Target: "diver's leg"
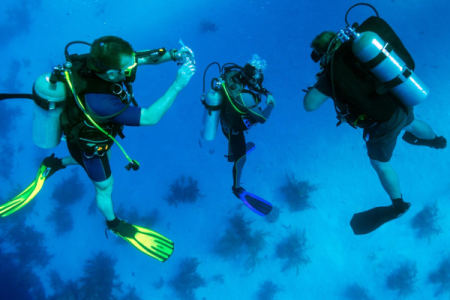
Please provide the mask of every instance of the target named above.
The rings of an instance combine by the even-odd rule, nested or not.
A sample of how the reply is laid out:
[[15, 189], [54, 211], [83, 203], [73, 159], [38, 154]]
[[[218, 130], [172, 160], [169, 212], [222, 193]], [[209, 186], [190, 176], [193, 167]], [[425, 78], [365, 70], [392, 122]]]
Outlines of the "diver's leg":
[[372, 159], [370, 159], [371, 164], [374, 169], [377, 173], [380, 181], [384, 189], [390, 197], [391, 199], [395, 199], [402, 198], [402, 194], [400, 189], [400, 185], [399, 178], [396, 172], [391, 165], [389, 161], [387, 162], [383, 162]]
[[62, 165], [64, 166], [75, 165], [79, 165], [79, 164], [72, 156], [69, 156], [65, 157], [61, 159], [62, 161]]
[[435, 138], [436, 136], [435, 132], [433, 130], [430, 125], [429, 125], [423, 121], [417, 119], [413, 119], [415, 120], [409, 125], [402, 129], [413, 134], [417, 137], [423, 139], [431, 140]]
[[240, 186], [241, 178], [243, 170], [246, 160], [246, 145], [244, 133], [241, 131], [234, 134], [231, 131], [229, 134], [230, 147], [235, 157], [235, 161], [234, 163], [232, 172], [233, 176], [233, 188], [239, 188]]
[[92, 181], [95, 187], [96, 191], [96, 202], [99, 209], [106, 219], [107, 221], [111, 221], [115, 219], [114, 210], [113, 212], [112, 193], [114, 180], [112, 174], [109, 178], [105, 180], [100, 182]]

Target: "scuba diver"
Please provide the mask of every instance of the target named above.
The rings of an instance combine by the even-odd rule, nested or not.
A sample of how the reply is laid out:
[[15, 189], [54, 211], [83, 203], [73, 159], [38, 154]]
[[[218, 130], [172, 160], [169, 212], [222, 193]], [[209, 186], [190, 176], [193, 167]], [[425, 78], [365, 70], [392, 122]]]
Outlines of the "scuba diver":
[[[392, 206], [378, 207], [354, 215], [350, 224], [355, 235], [370, 233], [382, 225], [403, 215], [409, 208], [411, 204], [403, 200], [397, 173], [390, 164], [398, 135], [404, 130], [403, 140], [413, 145], [422, 145], [437, 149], [444, 149], [446, 145], [446, 138], [437, 135], [428, 124], [414, 117], [413, 107], [423, 101], [428, 95], [428, 88], [414, 72], [414, 61], [394, 31], [378, 14], [375, 8], [369, 4], [361, 3], [351, 7], [345, 16], [346, 28], [338, 33], [327, 31], [321, 33], [313, 40], [311, 46], [313, 50], [311, 57], [314, 62], [321, 62], [321, 71], [316, 75], [317, 82], [313, 85], [309, 86], [303, 103], [306, 111], [315, 111], [329, 98], [333, 99], [339, 122], [337, 126], [344, 122], [355, 128], [363, 128], [363, 134], [371, 164], [377, 174], [384, 189], [392, 201]], [[351, 9], [359, 5], [368, 5], [376, 12], [376, 17], [370, 17], [359, 26], [355, 23], [351, 27], [347, 21], [347, 16]]]
[[[116, 143], [122, 151], [129, 162], [126, 169], [139, 170], [139, 163], [129, 157], [115, 138], [118, 134], [123, 139], [122, 126], [148, 126], [157, 124], [172, 105], [179, 93], [189, 82], [195, 72], [194, 53], [180, 41], [182, 47], [179, 51], [175, 49], [168, 51], [164, 48], [136, 52], [128, 42], [116, 36], [106, 36], [95, 40], [92, 45], [84, 42], [71, 42], [65, 48], [66, 61], [63, 66], [55, 67], [52, 73], [46, 73], [39, 77], [33, 87], [33, 95], [10, 95], [10, 98], [31, 98], [36, 102], [33, 125], [33, 139], [36, 145], [48, 149], [57, 146], [61, 139], [61, 131], [64, 132], [70, 156], [59, 159], [52, 155], [43, 160], [35, 181], [23, 192], [10, 201], [0, 207], [0, 216], [4, 217], [18, 210], [34, 198], [46, 180], [57, 171], [71, 165], [81, 165], [95, 186], [96, 194], [96, 204], [105, 218], [108, 229], [130, 243], [144, 253], [162, 262], [166, 261], [173, 252], [174, 245], [171, 240], [149, 229], [128, 223], [115, 215], [111, 196], [114, 182], [109, 162], [111, 146]], [[175, 60], [180, 66], [175, 80], [162, 97], [147, 108], [140, 108], [134, 98], [132, 83], [135, 81], [137, 66], [149, 64], [153, 65], [163, 63]], [[90, 53], [81, 55], [67, 53], [71, 44], [81, 44], [90, 45]], [[3, 94], [1, 99], [8, 98]]]
[[[246, 143], [244, 132], [249, 130], [256, 124], [266, 122], [275, 106], [275, 100], [271, 93], [261, 85], [264, 79], [263, 73], [266, 67], [266, 61], [260, 59], [258, 55], [253, 55], [252, 60], [242, 67], [232, 63], [227, 63], [222, 67], [217, 63], [212, 63], [206, 68], [203, 80], [203, 91], [202, 102], [205, 107], [201, 135], [205, 140], [213, 140], [216, 134], [219, 120], [224, 134], [228, 141], [228, 161], [233, 163], [232, 175], [233, 179], [232, 193], [254, 212], [261, 216], [269, 214], [273, 206], [267, 201], [246, 191], [241, 185], [241, 178], [247, 154], [254, 150], [255, 144], [250, 142]], [[205, 77], [208, 69], [212, 64], [217, 64], [221, 74], [220, 79], [213, 78], [210, 89], [205, 97]], [[266, 96], [266, 107], [263, 111], [259, 106], [262, 99], [262, 95]]]

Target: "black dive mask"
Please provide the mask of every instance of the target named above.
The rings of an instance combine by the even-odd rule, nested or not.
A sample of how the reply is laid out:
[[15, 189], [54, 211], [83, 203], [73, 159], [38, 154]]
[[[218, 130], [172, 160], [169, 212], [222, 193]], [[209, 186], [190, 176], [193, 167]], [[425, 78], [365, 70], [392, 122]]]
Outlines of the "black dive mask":
[[311, 59], [316, 63], [320, 61], [322, 57], [327, 53], [323, 52], [319, 54], [316, 53], [314, 49], [311, 54]]
[[264, 80], [264, 76], [261, 70], [257, 69], [253, 66], [249, 64], [246, 64], [242, 70], [235, 75], [235, 79], [236, 79], [242, 84], [249, 87], [251, 89], [257, 90], [261, 89], [263, 80]]

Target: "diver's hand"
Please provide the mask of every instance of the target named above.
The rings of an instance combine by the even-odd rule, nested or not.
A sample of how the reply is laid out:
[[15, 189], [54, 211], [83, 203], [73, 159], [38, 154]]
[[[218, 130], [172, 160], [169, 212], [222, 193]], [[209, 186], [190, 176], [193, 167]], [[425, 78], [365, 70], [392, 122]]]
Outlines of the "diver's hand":
[[274, 95], [268, 95], [266, 101], [266, 103], [267, 105], [272, 104], [275, 108], [275, 100], [273, 96]]
[[174, 84], [179, 88], [182, 89], [187, 85], [192, 77], [195, 73], [196, 69], [194, 63], [189, 63], [191, 64], [186, 64], [182, 65], [178, 71], [176, 79]]

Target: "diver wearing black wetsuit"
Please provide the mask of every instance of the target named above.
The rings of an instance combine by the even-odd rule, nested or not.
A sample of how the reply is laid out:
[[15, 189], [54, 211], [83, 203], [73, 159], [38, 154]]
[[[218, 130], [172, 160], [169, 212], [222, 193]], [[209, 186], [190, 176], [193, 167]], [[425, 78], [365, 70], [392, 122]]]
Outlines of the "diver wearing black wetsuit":
[[[242, 71], [231, 70], [225, 73], [223, 88], [224, 98], [220, 118], [223, 133], [229, 141], [228, 154], [228, 160], [234, 163], [232, 172], [233, 176], [233, 183], [232, 190], [237, 198], [242, 193], [243, 189], [240, 185], [240, 181], [244, 165], [246, 161], [246, 153], [252, 150], [254, 144], [250, 143], [246, 145], [244, 131], [248, 131], [254, 124], [266, 122], [275, 106], [275, 101], [272, 95], [266, 89], [261, 86], [263, 80], [262, 71], [249, 64], [247, 64]], [[259, 106], [261, 102], [262, 93], [267, 96], [266, 102], [267, 106], [263, 111]]]

